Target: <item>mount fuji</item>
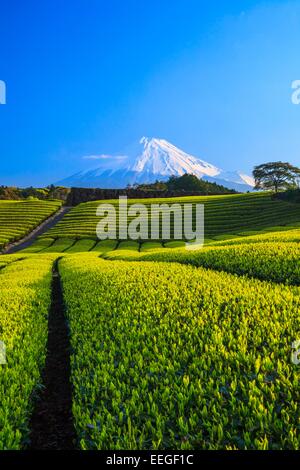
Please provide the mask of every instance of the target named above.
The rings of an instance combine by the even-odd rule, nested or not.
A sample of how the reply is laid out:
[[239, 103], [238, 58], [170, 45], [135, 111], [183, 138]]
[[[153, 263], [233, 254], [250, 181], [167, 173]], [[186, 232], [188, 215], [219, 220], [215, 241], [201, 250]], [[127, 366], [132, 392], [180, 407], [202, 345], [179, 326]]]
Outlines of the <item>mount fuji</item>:
[[163, 181], [168, 180], [170, 176], [181, 176], [186, 173], [195, 175], [208, 181], [220, 184], [230, 189], [234, 189], [241, 192], [252, 190], [254, 185], [253, 179], [243, 173], [236, 171], [231, 172], [222, 170], [209, 163], [199, 158], [186, 153], [164, 139], [152, 138], [143, 137], [139, 142], [138, 146], [130, 149], [125, 155], [115, 156], [104, 155], [85, 157], [89, 159], [102, 162], [101, 166], [91, 169], [79, 172], [57, 183], [57, 184], [67, 186], [92, 188], [99, 187], [105, 189], [112, 189], [125, 188], [127, 185], [148, 183], [152, 183], [158, 180]]

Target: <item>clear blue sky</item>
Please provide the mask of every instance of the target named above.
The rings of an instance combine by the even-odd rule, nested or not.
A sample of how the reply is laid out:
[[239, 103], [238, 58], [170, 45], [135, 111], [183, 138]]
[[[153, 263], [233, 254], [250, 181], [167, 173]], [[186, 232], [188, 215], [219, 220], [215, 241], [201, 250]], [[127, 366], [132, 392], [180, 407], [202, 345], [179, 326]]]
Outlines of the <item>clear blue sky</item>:
[[300, 107], [291, 103], [291, 82], [300, 78], [300, 1], [121, 0], [2, 0], [0, 6], [0, 79], [7, 83], [7, 105], [0, 105], [0, 151], [1, 161], [0, 184], [41, 185], [56, 181], [88, 166], [91, 162], [81, 158], [85, 155], [117, 153], [144, 135], [165, 138], [184, 150], [225, 169], [238, 169], [250, 173], [253, 165], [266, 161], [282, 159], [300, 165]]

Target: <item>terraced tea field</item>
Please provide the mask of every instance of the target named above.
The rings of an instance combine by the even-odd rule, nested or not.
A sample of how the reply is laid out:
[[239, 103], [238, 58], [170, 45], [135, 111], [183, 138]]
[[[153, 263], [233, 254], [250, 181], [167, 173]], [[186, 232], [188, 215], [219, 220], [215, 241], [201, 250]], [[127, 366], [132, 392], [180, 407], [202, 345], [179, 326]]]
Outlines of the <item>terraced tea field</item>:
[[6, 346], [7, 365], [0, 365], [0, 450], [13, 449], [18, 449], [23, 446], [25, 441], [28, 437], [28, 430], [29, 418], [33, 405], [32, 396], [39, 390], [41, 382], [41, 371], [45, 364], [47, 338], [48, 334], [47, 321], [51, 297], [51, 272], [53, 261], [53, 255], [37, 259], [23, 259], [16, 255], [0, 257], [6, 262], [6, 267], [0, 270], [0, 340], [4, 342]]
[[[165, 199], [149, 199], [128, 201], [128, 205], [144, 203], [148, 210], [148, 217], [150, 221], [150, 204], [169, 204], [176, 203], [181, 205], [189, 203], [205, 204], [205, 237], [208, 239], [212, 238], [223, 237], [229, 234], [243, 235], [245, 231], [255, 231], [278, 225], [291, 227], [295, 224], [300, 226], [300, 210], [298, 205], [279, 200], [273, 200], [269, 194], [248, 194], [224, 196], [192, 197]], [[101, 218], [95, 214], [100, 201], [93, 201], [76, 206], [52, 229], [45, 236], [50, 237], [89, 238], [96, 239], [96, 230], [97, 224]], [[111, 204], [115, 207], [118, 221], [119, 212], [118, 208], [119, 201], [113, 200], [103, 201], [106, 204]], [[175, 222], [171, 217], [171, 230]], [[128, 217], [129, 222], [132, 217]]]
[[[134, 241], [114, 240], [98, 241], [95, 235], [97, 202], [83, 204], [74, 208], [55, 226], [26, 249], [14, 255], [0, 255], [0, 340], [6, 344], [7, 363], [0, 366], [0, 449], [50, 448], [109, 449], [300, 449], [299, 420], [299, 390], [300, 366], [291, 361], [292, 343], [300, 338], [300, 205], [274, 201], [266, 194], [200, 198], [206, 208], [206, 245], [198, 251], [186, 251], [183, 241], [150, 240]], [[66, 398], [66, 389], [68, 382], [73, 387]]]
[[0, 250], [6, 245], [11, 242], [17, 241], [29, 233], [46, 219], [56, 212], [61, 206], [61, 201], [41, 201], [37, 200], [31, 201], [5, 201], [0, 200]]
[[116, 260], [173, 262], [185, 264], [238, 274], [279, 283], [295, 285], [300, 285], [300, 247], [299, 243], [269, 243], [241, 244], [236, 245], [211, 247], [205, 248], [196, 252], [189, 252], [184, 249], [178, 250], [156, 250], [150, 253], [141, 253], [135, 254], [131, 251], [127, 251], [122, 253], [118, 250], [106, 253], [104, 259]]

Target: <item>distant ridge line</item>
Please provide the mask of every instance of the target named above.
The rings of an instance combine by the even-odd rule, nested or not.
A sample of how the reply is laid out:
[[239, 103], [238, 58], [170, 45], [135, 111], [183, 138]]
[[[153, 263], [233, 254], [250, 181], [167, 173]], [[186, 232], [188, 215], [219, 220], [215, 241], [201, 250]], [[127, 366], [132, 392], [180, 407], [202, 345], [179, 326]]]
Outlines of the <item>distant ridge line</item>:
[[[213, 194], [203, 194], [203, 191], [176, 191], [172, 190], [164, 191], [146, 191], [138, 189], [111, 189], [89, 188], [82, 188], [72, 187], [68, 195], [66, 203], [67, 206], [75, 206], [81, 203], [98, 200], [105, 200], [116, 199], [122, 196], [126, 196], [131, 199], [163, 198], [193, 196], [207, 196], [220, 195], [219, 193]], [[222, 195], [229, 195], [229, 192]]]

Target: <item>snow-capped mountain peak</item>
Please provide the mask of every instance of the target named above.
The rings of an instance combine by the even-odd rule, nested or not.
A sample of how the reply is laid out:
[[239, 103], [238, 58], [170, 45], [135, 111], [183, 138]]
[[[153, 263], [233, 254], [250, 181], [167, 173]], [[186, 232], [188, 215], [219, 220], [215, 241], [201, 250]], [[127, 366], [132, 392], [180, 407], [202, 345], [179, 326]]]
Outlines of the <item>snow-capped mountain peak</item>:
[[191, 173], [201, 178], [205, 175], [214, 176], [218, 174], [220, 170], [212, 165], [198, 158], [186, 153], [174, 146], [174, 145], [163, 139], [151, 138], [144, 137], [140, 140], [140, 144], [143, 145], [143, 151], [135, 160], [134, 164], [132, 165], [131, 170], [139, 172], [143, 172], [168, 176], [174, 175], [176, 176], [180, 176], [186, 173]]

